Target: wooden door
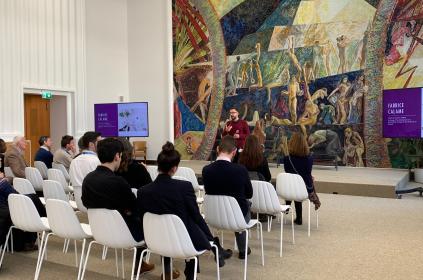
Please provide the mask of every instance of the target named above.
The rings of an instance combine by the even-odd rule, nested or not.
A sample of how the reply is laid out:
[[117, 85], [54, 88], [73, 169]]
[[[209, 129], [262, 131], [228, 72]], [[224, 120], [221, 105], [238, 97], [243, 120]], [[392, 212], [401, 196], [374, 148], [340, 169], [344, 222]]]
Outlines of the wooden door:
[[25, 138], [31, 141], [32, 146], [30, 158], [31, 158], [30, 164], [33, 166], [34, 156], [39, 147], [38, 141], [41, 136], [50, 136], [50, 100], [42, 99], [40, 95], [32, 94], [25, 94], [24, 97], [25, 131]]

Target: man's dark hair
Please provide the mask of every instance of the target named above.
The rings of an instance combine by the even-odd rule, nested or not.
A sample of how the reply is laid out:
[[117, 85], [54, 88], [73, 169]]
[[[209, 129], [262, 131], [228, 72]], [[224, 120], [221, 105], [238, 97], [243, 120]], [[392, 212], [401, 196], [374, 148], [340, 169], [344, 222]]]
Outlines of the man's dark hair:
[[45, 141], [47, 141], [47, 139], [51, 137], [48, 136], [42, 136], [40, 137], [38, 142], [40, 146], [43, 146]]
[[231, 106], [228, 111], [229, 112], [232, 110], [236, 110], [239, 114], [239, 110], [234, 106]]
[[81, 151], [88, 148], [89, 147], [85, 147], [84, 144], [83, 137], [81, 137], [80, 139], [79, 137], [78, 144], [77, 142], [79, 150], [81, 150]]
[[97, 154], [99, 159], [101, 163], [106, 163], [113, 162], [114, 158], [117, 153], [121, 154], [122, 153], [124, 149], [123, 145], [118, 139], [114, 138], [107, 138], [98, 142], [97, 147]]
[[74, 139], [73, 136], [67, 135], [66, 135], [62, 137], [61, 142], [61, 146], [62, 148], [66, 148], [66, 145], [70, 144], [70, 142]]
[[6, 144], [4, 140], [0, 138], [0, 153], [4, 153], [6, 152], [6, 148], [7, 148]]
[[223, 137], [218, 147], [219, 149], [219, 153], [223, 152], [227, 153], [231, 153], [236, 149], [235, 140], [232, 135], [227, 135]]
[[[101, 136], [101, 133], [93, 131], [87, 131], [82, 137], [82, 142], [84, 149], [87, 149], [89, 147], [89, 143], [96, 143], [97, 139], [97, 138]], [[79, 146], [79, 143], [78, 144]]]
[[157, 160], [158, 166], [158, 170], [164, 173], [168, 173], [172, 168], [179, 165], [181, 156], [179, 152], [175, 150], [174, 146], [172, 143], [168, 142], [162, 146], [162, 150], [159, 154]]

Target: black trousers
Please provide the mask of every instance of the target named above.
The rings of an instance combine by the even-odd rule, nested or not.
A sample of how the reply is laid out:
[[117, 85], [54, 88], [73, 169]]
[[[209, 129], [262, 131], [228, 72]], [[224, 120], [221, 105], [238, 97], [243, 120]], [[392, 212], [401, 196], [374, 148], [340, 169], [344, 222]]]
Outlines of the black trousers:
[[[294, 201], [295, 205], [296, 215], [296, 219], [298, 219], [302, 220], [302, 202]], [[291, 202], [293, 201], [286, 201], [286, 205], [291, 205]]]

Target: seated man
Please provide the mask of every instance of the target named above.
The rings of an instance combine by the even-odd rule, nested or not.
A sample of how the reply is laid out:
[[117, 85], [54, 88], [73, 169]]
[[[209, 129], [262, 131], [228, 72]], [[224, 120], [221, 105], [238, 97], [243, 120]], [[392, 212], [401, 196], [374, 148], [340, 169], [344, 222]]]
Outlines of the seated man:
[[[176, 180], [171, 178], [175, 173], [178, 167], [180, 160], [180, 156], [179, 152], [175, 150], [173, 145], [169, 142], [163, 146], [157, 160], [159, 173], [155, 181], [143, 187], [138, 190], [138, 205], [140, 209], [141, 218], [147, 212], [155, 214], [174, 214], [181, 218], [186, 227], [194, 246], [198, 251], [211, 249], [210, 241], [214, 241], [219, 249], [219, 265], [224, 266], [224, 258], [229, 258], [233, 253], [229, 250], [226, 251], [220, 246], [218, 238], [214, 238], [200, 213], [196, 200], [195, 192], [191, 183], [186, 181]], [[185, 273], [186, 279], [194, 279], [194, 260], [186, 261]], [[166, 279], [170, 279], [170, 260], [165, 257], [165, 265]]]
[[[87, 175], [83, 181], [82, 186], [82, 202], [87, 209], [94, 208], [102, 208], [118, 210], [125, 221], [134, 239], [139, 242], [143, 239], [141, 226], [139, 216], [137, 211], [136, 198], [131, 189], [130, 185], [121, 177], [113, 173], [119, 168], [121, 160], [121, 155], [123, 151], [123, 145], [119, 140], [112, 138], [108, 138], [98, 142], [98, 155], [101, 165]], [[155, 267], [144, 262], [142, 265], [142, 272], [150, 271]], [[141, 252], [137, 250], [139, 256]]]
[[71, 162], [72, 161], [75, 154], [75, 141], [73, 137], [69, 135], [66, 135], [62, 137], [61, 142], [61, 148], [56, 151], [54, 155], [53, 160], [55, 163], [61, 164], [68, 170], [69, 170]]
[[39, 143], [40, 147], [35, 156], [34, 161], [39, 161], [44, 162], [48, 169], [52, 168], [53, 156], [53, 155], [50, 150], [51, 150], [52, 141], [50, 137], [46, 136], [41, 136], [39, 140]]
[[96, 154], [97, 148], [97, 143], [101, 138], [101, 134], [93, 131], [89, 131], [84, 134], [79, 141], [78, 144], [81, 144], [80, 147], [82, 151], [79, 155], [72, 160], [69, 171], [71, 182], [73, 186], [81, 186], [84, 179], [87, 174], [96, 169], [96, 167], [101, 164]]
[[[204, 167], [202, 171], [202, 176], [206, 194], [213, 195], [223, 195], [235, 197], [241, 209], [247, 223], [251, 220], [250, 203], [247, 199], [252, 198], [253, 192], [252, 185], [250, 180], [248, 171], [245, 166], [231, 162], [237, 151], [234, 138], [228, 135], [223, 137], [221, 142], [217, 148], [218, 156], [216, 161]], [[235, 233], [237, 244], [239, 251], [239, 259], [245, 259], [245, 249], [246, 235], [244, 231], [243, 233]], [[248, 254], [250, 254], [252, 250], [248, 249]]]
[[25, 168], [28, 166], [25, 161], [24, 156], [27, 144], [25, 138], [22, 136], [16, 136], [13, 140], [13, 145], [8, 148], [5, 154], [5, 167], [10, 167], [15, 177], [24, 178], [25, 178]]

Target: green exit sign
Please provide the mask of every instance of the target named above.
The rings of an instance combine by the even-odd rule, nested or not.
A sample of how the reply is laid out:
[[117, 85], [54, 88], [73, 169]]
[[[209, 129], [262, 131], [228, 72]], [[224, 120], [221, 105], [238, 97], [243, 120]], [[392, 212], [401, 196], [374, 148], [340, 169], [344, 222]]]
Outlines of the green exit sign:
[[45, 99], [52, 99], [53, 94], [52, 93], [51, 91], [42, 91], [41, 94], [42, 98]]

